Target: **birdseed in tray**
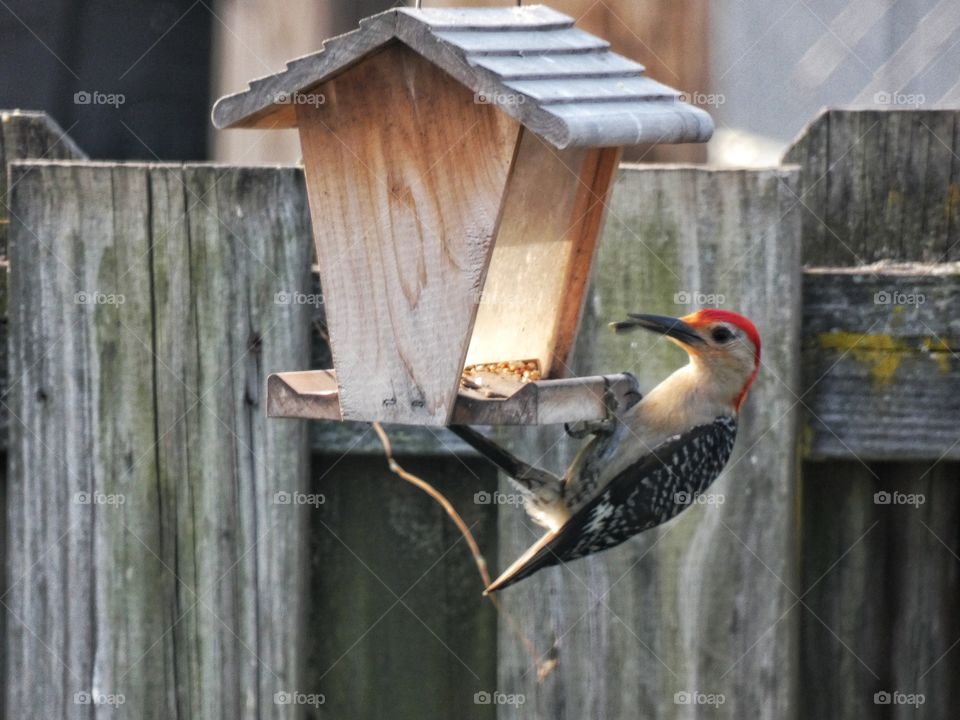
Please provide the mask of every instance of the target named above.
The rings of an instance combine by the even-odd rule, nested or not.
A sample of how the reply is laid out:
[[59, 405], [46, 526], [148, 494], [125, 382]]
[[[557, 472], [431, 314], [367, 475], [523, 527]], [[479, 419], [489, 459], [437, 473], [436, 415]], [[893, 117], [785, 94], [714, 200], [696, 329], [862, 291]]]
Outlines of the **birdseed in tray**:
[[539, 360], [525, 360], [505, 361], [467, 366], [462, 373], [461, 385], [464, 389], [476, 391], [487, 397], [507, 397], [521, 385], [541, 379], [541, 373]]

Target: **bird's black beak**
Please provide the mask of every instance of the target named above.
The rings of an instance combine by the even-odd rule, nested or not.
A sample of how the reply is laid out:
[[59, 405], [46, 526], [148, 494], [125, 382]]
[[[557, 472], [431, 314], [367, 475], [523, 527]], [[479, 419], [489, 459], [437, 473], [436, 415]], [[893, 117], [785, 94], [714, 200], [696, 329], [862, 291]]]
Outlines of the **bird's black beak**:
[[703, 344], [704, 340], [691, 326], [682, 319], [666, 316], [629, 313], [627, 320], [610, 323], [610, 327], [617, 332], [623, 332], [637, 328], [641, 328], [670, 337], [686, 345], [693, 346]]

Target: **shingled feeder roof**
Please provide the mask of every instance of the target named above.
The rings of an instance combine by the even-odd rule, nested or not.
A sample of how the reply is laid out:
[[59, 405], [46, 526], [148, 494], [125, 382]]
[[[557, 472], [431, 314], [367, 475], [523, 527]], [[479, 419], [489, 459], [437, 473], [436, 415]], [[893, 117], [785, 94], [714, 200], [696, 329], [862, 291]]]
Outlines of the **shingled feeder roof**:
[[392, 41], [402, 42], [461, 82], [482, 99], [488, 99], [529, 129], [558, 148], [618, 146], [646, 143], [704, 142], [711, 136], [714, 124], [707, 113], [681, 101], [681, 93], [645, 76], [643, 66], [609, 50], [609, 43], [575, 27], [571, 18], [548, 7], [539, 5], [507, 8], [395, 8], [361, 21], [358, 29], [324, 42], [323, 50], [289, 62], [285, 71], [253, 81], [247, 91], [221, 98], [213, 109], [213, 122], [217, 128], [238, 127], [280, 128], [296, 126], [295, 110], [289, 99], [339, 74]]

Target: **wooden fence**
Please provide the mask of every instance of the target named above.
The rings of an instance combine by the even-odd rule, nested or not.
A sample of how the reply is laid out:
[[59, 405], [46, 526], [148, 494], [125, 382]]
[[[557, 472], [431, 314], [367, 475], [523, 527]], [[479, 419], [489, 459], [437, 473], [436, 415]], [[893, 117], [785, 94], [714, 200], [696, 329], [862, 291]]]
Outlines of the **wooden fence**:
[[[92, 163], [42, 115], [3, 114], [0, 155], [9, 169], [0, 216], [9, 243], [3, 348], [10, 360], [0, 396], [0, 441], [6, 454], [3, 612], [4, 714], [9, 717], [254, 718], [428, 718], [947, 717], [960, 701], [960, 521], [960, 358], [960, 113], [941, 111], [828, 111], [814, 121], [776, 169], [714, 170], [691, 166], [624, 166], [613, 196], [573, 368], [579, 374], [632, 370], [648, 388], [683, 359], [642, 336], [628, 341], [605, 332], [604, 322], [632, 310], [679, 313], [695, 305], [719, 304], [751, 315], [764, 337], [763, 369], [744, 416], [735, 456], [707, 500], [664, 527], [607, 553], [542, 573], [503, 594], [508, 610], [541, 652], [553, 647], [558, 666], [540, 683], [516, 634], [485, 605], [464, 545], [435, 506], [387, 472], [377, 440], [368, 427], [264, 419], [262, 396], [266, 372], [329, 365], [319, 290], [310, 270], [310, 228], [301, 174], [297, 169]], [[404, 463], [440, 485], [463, 512], [489, 558], [501, 567], [532, 541], [536, 532], [514, 505], [496, 504], [497, 475], [446, 432], [390, 428]], [[523, 454], [559, 470], [575, 448], [556, 428], [503, 434]]]

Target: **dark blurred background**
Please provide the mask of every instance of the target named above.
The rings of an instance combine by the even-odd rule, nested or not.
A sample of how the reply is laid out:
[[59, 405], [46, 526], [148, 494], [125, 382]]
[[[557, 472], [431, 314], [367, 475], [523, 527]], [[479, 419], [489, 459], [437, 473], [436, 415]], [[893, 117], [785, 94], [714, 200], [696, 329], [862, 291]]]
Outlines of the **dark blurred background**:
[[[209, 153], [206, 124], [210, 102], [210, 86], [212, 14], [202, 3], [185, 0], [12, 0], [0, 9], [0, 107], [47, 111], [91, 157], [101, 159], [206, 159]], [[93, 93], [102, 94], [104, 102], [95, 101]]]

